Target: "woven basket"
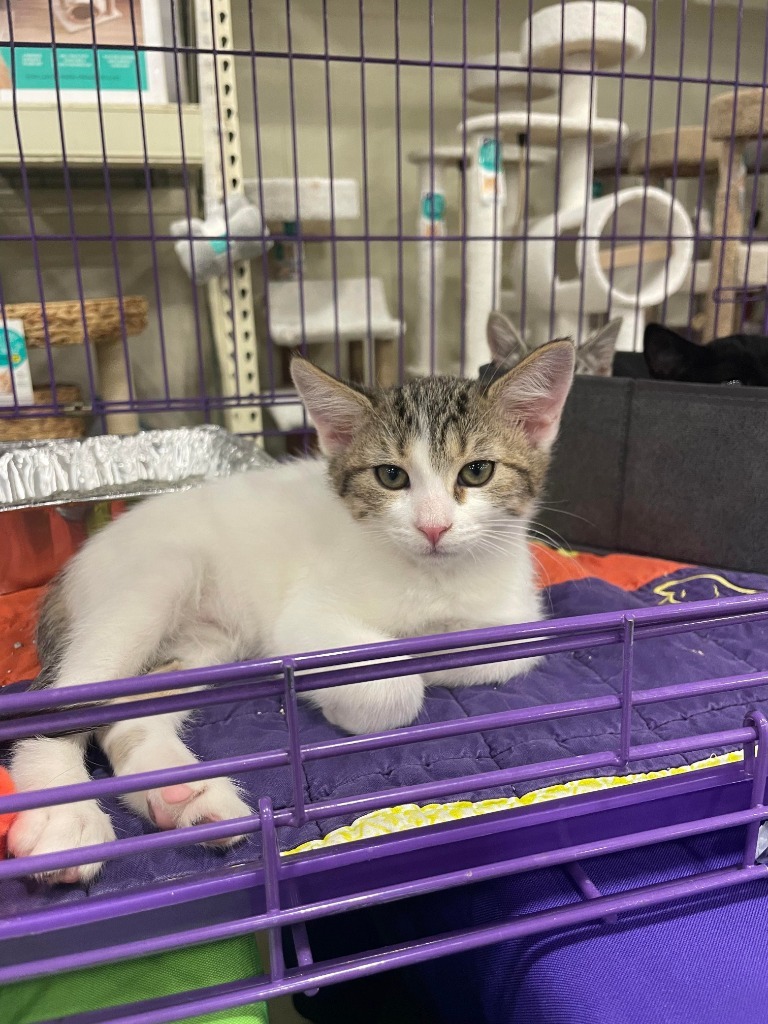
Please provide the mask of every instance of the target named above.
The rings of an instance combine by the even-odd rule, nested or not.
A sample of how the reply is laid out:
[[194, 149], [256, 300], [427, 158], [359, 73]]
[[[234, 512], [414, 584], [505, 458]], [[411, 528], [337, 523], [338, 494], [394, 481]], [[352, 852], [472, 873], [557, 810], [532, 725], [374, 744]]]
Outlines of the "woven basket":
[[[13, 414], [4, 414], [0, 408], [0, 442], [11, 442], [62, 438], [77, 439], [85, 436], [88, 428], [88, 414], [84, 412], [73, 412], [67, 415], [29, 416]], [[61, 406], [77, 405], [82, 402], [82, 396], [78, 387], [70, 385], [58, 385], [56, 389], [57, 403]], [[53, 404], [52, 390], [48, 388], [34, 389], [34, 405], [45, 406]]]
[[18, 303], [5, 305], [5, 318], [10, 319], [19, 319], [23, 321], [27, 347], [44, 347], [46, 343], [45, 323], [47, 322], [49, 340], [52, 345], [68, 345], [83, 344], [86, 336], [83, 321], [87, 324], [87, 337], [94, 343], [118, 341], [122, 336], [122, 318], [128, 336], [138, 335], [146, 328], [148, 320], [148, 302], [143, 296], [123, 296], [122, 300], [115, 298], [85, 300], [82, 304], [78, 301], [61, 301], [45, 303]]

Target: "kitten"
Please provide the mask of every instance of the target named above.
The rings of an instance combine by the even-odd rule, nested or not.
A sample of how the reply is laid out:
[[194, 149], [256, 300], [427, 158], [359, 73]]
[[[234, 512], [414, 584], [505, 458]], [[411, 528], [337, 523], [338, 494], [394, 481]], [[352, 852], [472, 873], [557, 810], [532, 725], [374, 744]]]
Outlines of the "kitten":
[[704, 345], [693, 343], [674, 331], [657, 324], [647, 324], [644, 335], [644, 357], [652, 378], [687, 382], [768, 386], [768, 337], [739, 334], [725, 337]]
[[[40, 619], [41, 684], [60, 687], [145, 673], [171, 661], [184, 670], [264, 656], [376, 642], [389, 638], [535, 620], [543, 616], [525, 532], [543, 481], [573, 373], [574, 351], [569, 341], [556, 341], [542, 347], [487, 388], [472, 380], [435, 376], [377, 392], [341, 383], [299, 356], [292, 361], [292, 377], [317, 433], [324, 458], [301, 460], [228, 478], [196, 489], [149, 499], [93, 536], [50, 588]], [[333, 724], [351, 733], [376, 732], [410, 724], [419, 715], [426, 685], [471, 685], [505, 680], [531, 666], [529, 659], [334, 687], [305, 695]], [[95, 732], [116, 776], [186, 765], [197, 760], [179, 736], [186, 712], [111, 724]], [[115, 837], [109, 818], [94, 800], [20, 813], [9, 834], [9, 851], [16, 857], [105, 842]], [[251, 813], [231, 781], [221, 778], [125, 795], [126, 804], [162, 829], [240, 817]], [[12, 773], [18, 791], [26, 791], [86, 781], [86, 735], [20, 740], [13, 750]], [[100, 864], [51, 872], [47, 882], [77, 882], [93, 878]]]
[[[510, 321], [501, 312], [492, 312], [488, 320], [487, 337], [493, 361], [480, 367], [479, 379], [488, 382], [515, 366], [537, 348], [526, 341]], [[621, 324], [621, 319], [614, 319], [591, 334], [582, 345], [576, 349], [575, 374], [580, 375], [611, 376], [616, 342]]]

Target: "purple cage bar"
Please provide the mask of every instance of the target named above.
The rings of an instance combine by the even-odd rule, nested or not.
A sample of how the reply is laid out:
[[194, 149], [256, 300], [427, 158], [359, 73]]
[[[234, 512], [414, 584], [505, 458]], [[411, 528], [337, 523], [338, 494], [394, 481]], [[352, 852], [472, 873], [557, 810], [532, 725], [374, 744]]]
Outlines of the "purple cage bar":
[[[87, 1024], [102, 1020], [152, 1024], [304, 990], [504, 940], [556, 929], [768, 876], [768, 868], [755, 862], [757, 828], [768, 813], [764, 800], [768, 763], [768, 721], [760, 711], [746, 714], [743, 728], [646, 744], [631, 744], [629, 709], [669, 699], [768, 685], [768, 672], [632, 690], [633, 650], [640, 640], [736, 623], [768, 620], [768, 595], [757, 595], [425, 637], [162, 675], [5, 696], [0, 739], [92, 727], [99, 723], [266, 694], [281, 694], [287, 704], [288, 747], [139, 775], [105, 779], [0, 798], [0, 813], [122, 793], [278, 765], [290, 765], [294, 782], [293, 804], [276, 810], [265, 796], [251, 817], [113, 841], [81, 850], [22, 858], [0, 863], [0, 880], [100, 859], [139, 857], [146, 851], [260, 831], [263, 851], [257, 861], [205, 874], [0, 920], [0, 944], [42, 932], [68, 933], [112, 920], [248, 889], [253, 902], [219, 922], [17, 963], [0, 969], [0, 984], [266, 929], [270, 932], [271, 971], [260, 979], [70, 1019]], [[292, 710], [301, 691], [378, 677], [619, 644], [624, 656], [621, 694], [515, 710], [320, 743], [302, 743]], [[353, 751], [374, 750], [411, 742], [613, 710], [621, 717], [618, 749], [339, 799], [305, 803], [300, 779], [301, 764]], [[602, 792], [283, 858], [278, 843], [280, 828], [374, 809], [574, 771], [622, 770], [630, 761], [721, 747], [744, 748], [744, 762]], [[309, 921], [342, 912], [555, 865], [568, 869], [584, 901], [516, 919], [326, 963], [314, 963], [302, 926]], [[604, 897], [596, 890], [585, 865], [591, 857], [738, 826], [746, 828], [741, 865]], [[299, 954], [299, 967], [286, 968], [279, 939], [280, 928], [291, 928]], [[107, 706], [100, 702], [115, 696], [143, 696], [160, 687], [180, 693]], [[653, 807], [654, 828], [645, 827], [650, 815], [635, 812]], [[184, 692], [190, 685], [211, 687], [203, 693]]]
[[[558, 68], [533, 62], [509, 64], [504, 53], [520, 47], [519, 26], [535, 13], [533, 0], [512, 15], [499, 0], [457, 4], [451, 24], [458, 38], [446, 46], [445, 12], [425, 0], [419, 45], [403, 33], [401, 3], [393, 4], [390, 25], [376, 36], [364, 0], [349, 8], [355, 24], [349, 35], [339, 35], [338, 13], [324, 0], [297, 25], [290, 0], [252, 0], [233, 9], [242, 30], [227, 42], [226, 55], [241, 72], [240, 92], [254, 119], [253, 145], [242, 161], [258, 181], [258, 204], [264, 206], [264, 178], [286, 174], [283, 158], [267, 143], [277, 115], [263, 80], [281, 83], [288, 144], [287, 168], [294, 181], [295, 231], [272, 225], [274, 243], [329, 250], [335, 328], [331, 369], [342, 369], [337, 286], [344, 261], [356, 260], [365, 276], [368, 364], [373, 365], [371, 275], [388, 274], [390, 305], [401, 325], [413, 317], [411, 274], [415, 252], [425, 239], [409, 226], [414, 183], [406, 178], [409, 118], [414, 116], [414, 83], [421, 82], [424, 131], [431, 153], [446, 140], [471, 145], [464, 122], [474, 112], [467, 99], [467, 73], [491, 67], [476, 57], [483, 49], [494, 56], [496, 136], [502, 111], [501, 75], [515, 71], [590, 78], [590, 97], [600, 92], [600, 113], [616, 117], [644, 137], [645, 167], [637, 178], [646, 189], [658, 182], [649, 168], [652, 134], [663, 126], [679, 134], [688, 122], [701, 123], [702, 143], [698, 175], [680, 171], [676, 147], [664, 188], [676, 199], [686, 194], [692, 209], [695, 247], [716, 244], [719, 253], [710, 290], [714, 306], [730, 310], [735, 331], [750, 321], [768, 332], [768, 282], [749, 284], [754, 244], [763, 240], [759, 181], [765, 154], [761, 132], [755, 137], [741, 228], [704, 233], [701, 217], [707, 190], [704, 151], [711, 99], [733, 89], [763, 89], [768, 65], [768, 15], [739, 0], [727, 11], [735, 26], [732, 75], [717, 46], [721, 14], [711, 5], [682, 4], [674, 18], [655, 0], [647, 13], [647, 44], [642, 60], [621, 60], [618, 67], [601, 67], [593, 45], [589, 67], [563, 67], [564, 42]], [[162, 186], [150, 156], [147, 121], [152, 109], [139, 93], [137, 112], [141, 148], [134, 175], [147, 198], [146, 227], [128, 230], [115, 212], [113, 198], [126, 181], [108, 159], [107, 124], [111, 111], [97, 90], [96, 108], [100, 154], [95, 194], [104, 196], [104, 229], [84, 230], [76, 211], [81, 169], [68, 153], [64, 96], [56, 74], [57, 113], [52, 128], [62, 152], [61, 181], [66, 217], [63, 231], [40, 224], [38, 215], [46, 194], [36, 161], [23, 147], [25, 105], [11, 94], [11, 128], [19, 148], [18, 165], [0, 168], [16, 178], [25, 227], [0, 227], [0, 242], [17, 247], [35, 269], [35, 294], [15, 297], [9, 275], [0, 284], [0, 325], [7, 323], [6, 305], [14, 301], [50, 301], [45, 254], [65, 245], [72, 256], [72, 294], [81, 304], [90, 297], [88, 253], [98, 244], [107, 246], [118, 299], [127, 293], [122, 253], [128, 245], [141, 252], [151, 272], [146, 290], [156, 342], [157, 380], [136, 382], [127, 372], [128, 399], [108, 402], [101, 395], [84, 315], [81, 370], [87, 391], [76, 413], [90, 412], [98, 425], [107, 413], [135, 413], [161, 427], [166, 413], [201, 421], [217, 420], [228, 410], [278, 408], [295, 402], [278, 348], [260, 327], [260, 385], [254, 390], [236, 359], [234, 393], [217, 385], [216, 362], [208, 348], [204, 294], [190, 283], [187, 292], [194, 383], [174, 381], [173, 310], [164, 303], [163, 256], [175, 241], [152, 197]], [[517, 244], [523, 252], [519, 320], [524, 331], [529, 318], [527, 284], [531, 213], [526, 203], [518, 227], [478, 237], [468, 233], [466, 174], [459, 178], [457, 215], [440, 239], [432, 238], [429, 275], [430, 328], [428, 346], [430, 367], [438, 367], [445, 339], [438, 337], [435, 244], [444, 245], [459, 277], [451, 337], [462, 372], [472, 376], [479, 367], [467, 363], [466, 314], [467, 242], [482, 240]], [[355, 148], [361, 186], [361, 217], [355, 231], [338, 222], [334, 190], [328, 225], [302, 223], [299, 178], [322, 171], [332, 178], [348, 164]], [[198, 44], [175, 4], [170, 5], [170, 37], [150, 44], [142, 40], [136, 12], [130, 7], [133, 52], [166, 57], [172, 86], [181, 95], [183, 65], [195, 98], [195, 60], [224, 53]], [[377, 119], [384, 103], [391, 103], [391, 201], [381, 205], [381, 183], [372, 184], [371, 131], [382, 131], [369, 110], [374, 75]], [[181, 103], [175, 125], [181, 158], [170, 174], [180, 199], [179, 217], [200, 214], [200, 166], [190, 162]], [[642, 215], [640, 231], [581, 235], [585, 242], [599, 238], [610, 254], [605, 273], [613, 287], [618, 242], [638, 243], [638, 285], [646, 245], [679, 240], [670, 213], [666, 231], [649, 230]], [[58, 397], [52, 347], [47, 343], [43, 374], [52, 398], [32, 405], [18, 402], [0, 410], [2, 420], [74, 414]], [[320, 99], [320, 127], [326, 135], [321, 159], [307, 140], [319, 123], [302, 119], [301, 97], [310, 83]], [[612, 170], [601, 169], [601, 183], [609, 192], [621, 189], [631, 137], [617, 140]], [[681, 326], [699, 333], [702, 315], [692, 273], [685, 301], [689, 310]], [[55, 42], [40, 41], [56, 55], [83, 45], [58, 32], [51, 2], [48, 21]], [[297, 260], [300, 332], [306, 337], [306, 280], [315, 275]], [[746, 245], [740, 280], [725, 272], [727, 242]], [[342, 92], [359, 105], [359, 122], [343, 119], [336, 105]], [[560, 130], [558, 125], [551, 204], [559, 210]], [[396, 340], [396, 377], [404, 378], [407, 335], [401, 330]], [[453, 135], [446, 135], [447, 82], [458, 95], [450, 115]], [[266, 248], [254, 262], [254, 271], [266, 280], [271, 268]], [[19, 45], [11, 17], [7, 42], [13, 69]], [[664, 15], [676, 37], [673, 57], [662, 40]], [[666, 292], [653, 317], [665, 322], [672, 298]], [[555, 274], [551, 277], [550, 328], [556, 329]], [[584, 324], [585, 283], [582, 278], [576, 322]], [[282, 431], [269, 423], [260, 432], [275, 445]], [[121, 346], [126, 364], [130, 363], [130, 343], [124, 327]], [[523, 177], [527, 194], [532, 182], [531, 163], [525, 160]], [[556, 234], [536, 237], [566, 245], [574, 240]], [[230, 292], [237, 286], [230, 258], [226, 276]], [[728, 159], [727, 190], [740, 160]], [[218, 157], [226, 187], [226, 157], [222, 146]], [[348, 145], [342, 161], [337, 152], [342, 132]], [[119, 45], [100, 41], [97, 48], [106, 53]], [[264, 290], [264, 317], [269, 321], [269, 294]], [[562, 114], [562, 89], [554, 106]], [[706, 46], [705, 69], [697, 57]], [[263, 30], [268, 11], [273, 29]], [[723, 144], [734, 157], [733, 139]], [[523, 104], [533, 114], [530, 93]]]
[[[326, 985], [509, 939], [561, 929], [686, 896], [766, 878], [766, 867], [755, 863], [757, 831], [764, 817], [768, 751], [768, 722], [761, 712], [746, 715], [742, 729], [634, 746], [629, 732], [632, 708], [662, 700], [768, 685], [768, 672], [633, 691], [632, 654], [640, 639], [768, 618], [768, 596], [753, 596], [407, 640], [51, 691], [4, 695], [0, 707], [0, 741], [279, 693], [285, 700], [289, 740], [286, 748], [117, 779], [112, 778], [0, 798], [0, 813], [276, 766], [291, 768], [293, 804], [276, 810], [266, 797], [247, 819], [125, 839], [92, 848], [0, 863], [0, 880], [100, 859], [137, 858], [147, 851], [260, 831], [262, 858], [233, 870], [213, 867], [207, 874], [14, 917], [0, 916], [0, 945], [46, 932], [68, 935], [110, 922], [248, 892], [249, 912], [231, 910], [221, 922], [20, 961], [0, 969], [0, 984], [266, 929], [270, 934], [271, 972], [262, 978], [72, 1018], [81, 1023], [155, 1024]], [[454, 123], [467, 122], [467, 72], [489, 67], [472, 59], [480, 51], [495, 53], [497, 133], [501, 73], [552, 71], [549, 67], [506, 64], [500, 55], [519, 42], [507, 36], [509, 4], [487, 0], [484, 42], [479, 41], [480, 4], [457, 3], [460, 38], [453, 54], [441, 53], [438, 4], [425, 0], [423, 46], [418, 54], [403, 21], [408, 4], [394, 0], [387, 52], [373, 36], [365, 0], [355, 4], [354, 47], [340, 42], [329, 0], [313, 6], [317, 47], [299, 37], [291, 0], [237, 4], [248, 28], [225, 52], [244, 72], [239, 91], [254, 113], [253, 151], [243, 155], [259, 182], [279, 172], [269, 148], [264, 69], [281, 68], [286, 89], [290, 172], [294, 178], [298, 231], [272, 230], [272, 240], [300, 246], [329, 245], [335, 316], [334, 368], [340, 369], [338, 282], [344, 258], [357, 260], [368, 278], [392, 266], [390, 302], [401, 325], [408, 316], [410, 254], [425, 240], [409, 227], [405, 98], [420, 78], [431, 153], [444, 126], [438, 104], [447, 76], [460, 88]], [[147, 229], [126, 230], [116, 218], [114, 196], [125, 180], [107, 158], [108, 106], [96, 97], [100, 154], [94, 195], [103, 197], [105, 223], [97, 230], [83, 230], [76, 213], [82, 171], [67, 153], [64, 102], [57, 78], [54, 129], [61, 147], [65, 227], [41, 230], [36, 216], [47, 192], [23, 144], [23, 104], [11, 96], [12, 129], [19, 147], [18, 167], [0, 167], [17, 181], [25, 228], [0, 228], [3, 247], [17, 246], [34, 267], [35, 294], [16, 296], [9, 273], [0, 278], [0, 326], [12, 301], [50, 301], [44, 253], [64, 246], [72, 258], [72, 296], [82, 304], [89, 296], [86, 250], [105, 243], [118, 297], [128, 293], [119, 249], [133, 245], [151, 270], [147, 295], [156, 327], [160, 377], [155, 388], [131, 389], [127, 401], [112, 404], [101, 399], [90, 343], [82, 347], [88, 407], [99, 422], [107, 412], [188, 413], [208, 422], [229, 408], [278, 407], [293, 400], [280, 391], [280, 350], [264, 336], [261, 389], [255, 394], [239, 376], [235, 395], [217, 391], [207, 350], [203, 292], [189, 285], [196, 387], [176, 391], [170, 382], [172, 315], [164, 306], [162, 256], [175, 240], [153, 206], [153, 191], [163, 186], [149, 157], [146, 103], [138, 99], [142, 155], [137, 172], [147, 203]], [[621, 695], [592, 698], [321, 743], [301, 743], [295, 705], [302, 691], [386, 676], [616, 644], [624, 652]], [[337, 800], [305, 803], [300, 783], [302, 764], [342, 754], [605, 711], [621, 716], [618, 749]], [[620, 770], [633, 760], [714, 748], [744, 748], [744, 762], [295, 856], [280, 857], [280, 831], [298, 824], [568, 772]], [[764, 88], [768, 63], [768, 12], [748, 11], [743, 0], [728, 9], [736, 24], [732, 74], [716, 73], [717, 11], [681, 3], [674, 69], [661, 69], [660, 0], [645, 5], [648, 21], [647, 63], [610, 69], [578, 70], [555, 70], [561, 76], [587, 74], [621, 121], [640, 97], [647, 164], [652, 130], [670, 124], [668, 97], [673, 89], [671, 126], [679, 134], [692, 93], [699, 98], [705, 139], [712, 96], [736, 88]], [[305, 922], [351, 910], [555, 865], [568, 869], [583, 901], [491, 926], [479, 926], [333, 962], [315, 963], [306, 938]], [[745, 832], [741, 865], [602, 897], [588, 876], [591, 857], [738, 826]], [[310, 72], [320, 84], [327, 174], [332, 178], [343, 163], [335, 148], [341, 132], [350, 133], [360, 162], [363, 216], [353, 232], [337, 222], [333, 191], [329, 228], [307, 230], [301, 222], [298, 178], [311, 172], [298, 92]], [[382, 98], [370, 84], [371, 75], [387, 74], [393, 115], [393, 206], [382, 215], [373, 201], [380, 168], [371, 165], [371, 136]], [[743, 231], [704, 233], [701, 217], [706, 185], [703, 147], [695, 189], [694, 242], [755, 242], [763, 142], [759, 136]], [[465, 318], [467, 263], [467, 187], [465, 174], [459, 185], [457, 226], [442, 237], [459, 264], [456, 341], [463, 373], [477, 372], [466, 360]], [[197, 46], [171, 4], [171, 39], [162, 45], [139, 44], [134, 10], [130, 10], [135, 53], [170, 55], [177, 93], [183, 64], [221, 52]], [[188, 218], [200, 212], [200, 170], [189, 159], [181, 104], [176, 123], [181, 158], [172, 178], [182, 197], [179, 214]], [[742, 282], [724, 283], [721, 257], [714, 293], [715, 304], [736, 306], [736, 327], [746, 323], [748, 300], [765, 303], [768, 286], [746, 293], [750, 248]], [[48, 324], [45, 363], [51, 402], [0, 408], [0, 422], [68, 413], [57, 392]], [[344, 69], [354, 71], [360, 123], [343, 122], [335, 106]], [[706, 18], [706, 71], [689, 72], [691, 25]], [[434, 244], [430, 272], [430, 365], [438, 364]], [[531, 224], [527, 206], [518, 229], [483, 237], [528, 246]], [[299, 966], [289, 970], [282, 956], [280, 929], [291, 929]], [[281, 22], [283, 44], [262, 43], [264, 12]], [[640, 245], [677, 239], [670, 230], [621, 235]], [[627, 142], [619, 141], [608, 188], [620, 188]], [[759, 41], [762, 69], [744, 70], [743, 53]], [[397, 377], [405, 377], [406, 341], [402, 329], [397, 342]], [[674, 197], [683, 186], [675, 152], [668, 188]], [[298, 261], [300, 320], [305, 322], [305, 277]], [[253, 265], [265, 280], [270, 269], [266, 249]], [[126, 706], [100, 703], [126, 694], [142, 698]], [[693, 324], [697, 301], [691, 282], [687, 319]], [[9, 41], [12, 67], [18, 45], [11, 21]], [[615, 231], [605, 239], [611, 246], [610, 281], [614, 274]], [[77, 47], [57, 35], [52, 52]], [[524, 287], [519, 317], [524, 330], [528, 316]], [[129, 338], [123, 322], [122, 351], [129, 362]], [[760, 32], [743, 27], [747, 17], [760, 22]], [[265, 426], [263, 436], [279, 440], [281, 432]], [[531, 163], [525, 162], [526, 192], [531, 186]], [[371, 289], [365, 300], [370, 335]], [[518, 19], [534, 14], [529, 0]], [[560, 202], [556, 173], [552, 202]], [[468, 144], [466, 129], [453, 140]], [[190, 695], [188, 686], [210, 687]]]

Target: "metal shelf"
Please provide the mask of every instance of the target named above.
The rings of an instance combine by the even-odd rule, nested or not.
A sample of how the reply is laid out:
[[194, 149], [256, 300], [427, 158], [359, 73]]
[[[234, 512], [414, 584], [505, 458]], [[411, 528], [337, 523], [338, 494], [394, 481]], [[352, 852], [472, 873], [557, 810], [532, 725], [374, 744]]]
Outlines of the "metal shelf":
[[[138, 105], [104, 105], [102, 109], [104, 141], [103, 145], [99, 109], [95, 103], [62, 106], [64, 149], [56, 103], [18, 104], [19, 131], [25, 164], [30, 167], [42, 167], [62, 164], [65, 151], [68, 164], [81, 167], [100, 167], [106, 160], [111, 167], [142, 167], [147, 163], [154, 167], [201, 166], [203, 158], [203, 138], [200, 111], [196, 104], [181, 105], [181, 116], [177, 105], [144, 105], [143, 114]], [[5, 102], [0, 108], [0, 167], [19, 167], [20, 155], [13, 106]]]

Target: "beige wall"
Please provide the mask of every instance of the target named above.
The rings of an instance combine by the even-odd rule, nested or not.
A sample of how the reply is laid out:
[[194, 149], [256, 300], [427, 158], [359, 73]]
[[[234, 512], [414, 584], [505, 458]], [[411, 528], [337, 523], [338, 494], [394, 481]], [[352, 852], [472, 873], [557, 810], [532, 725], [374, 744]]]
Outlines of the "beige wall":
[[[254, 114], [251, 60], [239, 61], [238, 78], [246, 168], [256, 174], [255, 124], [259, 130], [264, 176], [329, 174], [326, 64], [322, 61], [292, 61], [297, 148], [293, 146], [289, 66], [284, 59], [259, 58], [256, 63], [258, 118]], [[402, 196], [397, 195], [396, 72], [392, 66], [368, 65], [365, 72], [369, 233], [396, 235], [400, 211], [406, 233], [414, 231], [419, 184], [417, 170], [406, 159], [409, 151], [429, 144], [429, 71], [403, 65], [400, 74], [400, 107]], [[680, 73], [681, 48], [685, 75], [707, 77], [710, 6], [688, 0], [684, 36], [681, 0], [637, 3], [648, 19], [649, 43], [644, 56], [628, 66], [628, 71], [651, 71], [653, 38], [653, 70], [662, 77]], [[740, 65], [736, 66], [737, 8], [718, 0], [713, 17], [714, 42], [710, 76], [728, 81], [762, 80], [766, 26], [765, 5], [756, 0], [744, 10]], [[674, 126], [679, 115], [680, 124], [701, 122], [708, 97], [704, 84], [625, 81], [623, 117], [632, 133]], [[334, 169], [336, 175], [363, 179], [362, 88], [359, 64], [330, 63], [331, 117]], [[528, 3], [503, 0], [472, 0], [468, 3], [466, 51], [471, 56], [496, 50], [496, 6], [501, 14], [499, 48], [516, 48]], [[401, 300], [411, 336], [416, 326], [415, 252], [413, 244], [404, 244], [405, 286], [400, 297], [397, 280], [397, 245], [383, 242], [368, 248], [374, 274], [384, 277], [390, 308], [396, 313]], [[462, 70], [437, 68], [433, 76], [435, 144], [460, 141], [456, 129], [462, 115]], [[461, 0], [434, 0], [434, 59], [461, 61], [464, 42]], [[328, 43], [331, 53], [352, 56], [360, 54], [359, 0], [328, 0]], [[423, 59], [429, 52], [429, 0], [400, 0], [400, 51], [403, 59]], [[364, 48], [368, 56], [390, 57], [395, 53], [394, 4], [389, 0], [365, 0]], [[292, 0], [290, 26], [293, 52], [323, 53], [321, 0]], [[279, 51], [288, 50], [285, 0], [264, 0], [254, 5], [256, 48]], [[448, 335], [443, 343], [454, 347], [458, 338], [460, 245], [451, 244], [448, 261]], [[620, 83], [613, 78], [599, 81], [598, 110], [602, 116], [618, 116]], [[339, 246], [341, 272], [359, 274], [365, 255], [364, 245], [352, 241]], [[532, 198], [534, 208], [551, 209], [553, 198], [552, 174], [536, 174]], [[236, 3], [236, 43], [247, 47], [249, 36], [247, 5]], [[328, 254], [315, 245], [308, 254], [310, 274], [328, 273]], [[458, 231], [459, 191], [454, 173], [454, 191], [449, 200], [449, 230]], [[363, 233], [362, 220], [337, 226], [341, 233]], [[470, 114], [484, 109], [470, 103]], [[726, 87], [713, 85], [710, 96]], [[534, 0], [534, 10], [547, 5]], [[654, 5], [659, 16], [652, 25]]]
[[[400, 161], [402, 195], [397, 190], [396, 71], [392, 66], [368, 64], [365, 71], [369, 233], [396, 235], [400, 215], [406, 233], [415, 229], [419, 177], [406, 155], [429, 142], [429, 70], [405, 65], [400, 68]], [[289, 64], [285, 60], [262, 57], [255, 64], [259, 115], [255, 117], [251, 59], [236, 59], [244, 157], [248, 175], [257, 173], [255, 131], [258, 124], [264, 176], [281, 176], [294, 174]], [[194, 394], [198, 386], [192, 291], [168, 242], [158, 249], [171, 394]], [[295, 60], [293, 66], [298, 174], [329, 174], [326, 62]], [[361, 71], [359, 63], [330, 63], [331, 113], [330, 125], [335, 174], [363, 181]], [[726, 81], [762, 79], [766, 29], [765, 3], [743, 12], [741, 65], [736, 68], [737, 11], [731, 3], [717, 0], [711, 75]], [[119, 249], [119, 268], [124, 290], [146, 293], [154, 307], [150, 331], [133, 344], [135, 382], [141, 394], [159, 398], [164, 390], [157, 304], [151, 273], [154, 254], [146, 242]], [[681, 124], [701, 120], [706, 100], [706, 86], [655, 82], [651, 101], [647, 82], [626, 81], [624, 116], [632, 132], [674, 125], [679, 104]], [[403, 244], [405, 287], [399, 295], [396, 243], [379, 241], [367, 247], [373, 274], [383, 277], [391, 311], [397, 314], [401, 301], [411, 337], [415, 329], [416, 292], [414, 244]], [[460, 140], [455, 130], [461, 117], [461, 70], [437, 68], [433, 74], [435, 144]], [[0, 250], [0, 271], [6, 302], [39, 298], [30, 246], [7, 242]], [[679, 72], [682, 0], [658, 0], [654, 68], [660, 76]], [[336, 55], [359, 55], [359, 0], [327, 0], [329, 49]], [[683, 56], [686, 75], [706, 76], [710, 13], [709, 6], [688, 0]], [[434, 0], [434, 58], [460, 61], [463, 47], [461, 0]], [[428, 0], [400, 0], [400, 50], [402, 59], [423, 59], [429, 48]], [[368, 56], [392, 57], [395, 45], [393, 0], [365, 0], [364, 41]], [[41, 247], [47, 298], [77, 297], [72, 246], [59, 243]], [[292, 49], [322, 55], [322, 0], [291, 0]], [[80, 258], [87, 295], [115, 294], [115, 267], [109, 245], [81, 245]], [[285, 0], [256, 0], [254, 32], [258, 49], [284, 51], [287, 46]], [[495, 0], [467, 0], [467, 53], [471, 56], [495, 50]], [[35, 189], [35, 215], [37, 230], [69, 231], [61, 192]], [[142, 190], [117, 192], [117, 230], [147, 230], [147, 200]], [[460, 245], [452, 245], [448, 263], [448, 332], [442, 344], [455, 349], [458, 337]], [[77, 231], [106, 230], [102, 193], [85, 190], [78, 195]], [[500, 48], [516, 47], [526, 2], [501, 0]], [[22, 196], [16, 187], [1, 192], [4, 231], [28, 231]], [[171, 219], [184, 213], [180, 191], [157, 189], [155, 195], [158, 228], [165, 231]], [[339, 272], [349, 276], [362, 274], [367, 248], [360, 242], [339, 245]], [[83, 379], [83, 352], [57, 355], [58, 379]], [[618, 82], [600, 81], [598, 111], [607, 116], [618, 115]], [[237, 47], [249, 47], [248, 3], [232, 0]], [[330, 273], [330, 246], [314, 245], [307, 256], [310, 275]], [[552, 203], [552, 176], [537, 173], [532, 201], [541, 210]], [[459, 230], [457, 175], [450, 203], [449, 230]], [[362, 234], [363, 218], [337, 227], [341, 233]], [[630, 70], [650, 68], [650, 47]], [[37, 360], [36, 378], [43, 383], [46, 368]], [[638, 5], [650, 19], [654, 6], [638, 1]], [[149, 422], [168, 423], [168, 418], [151, 417]]]

